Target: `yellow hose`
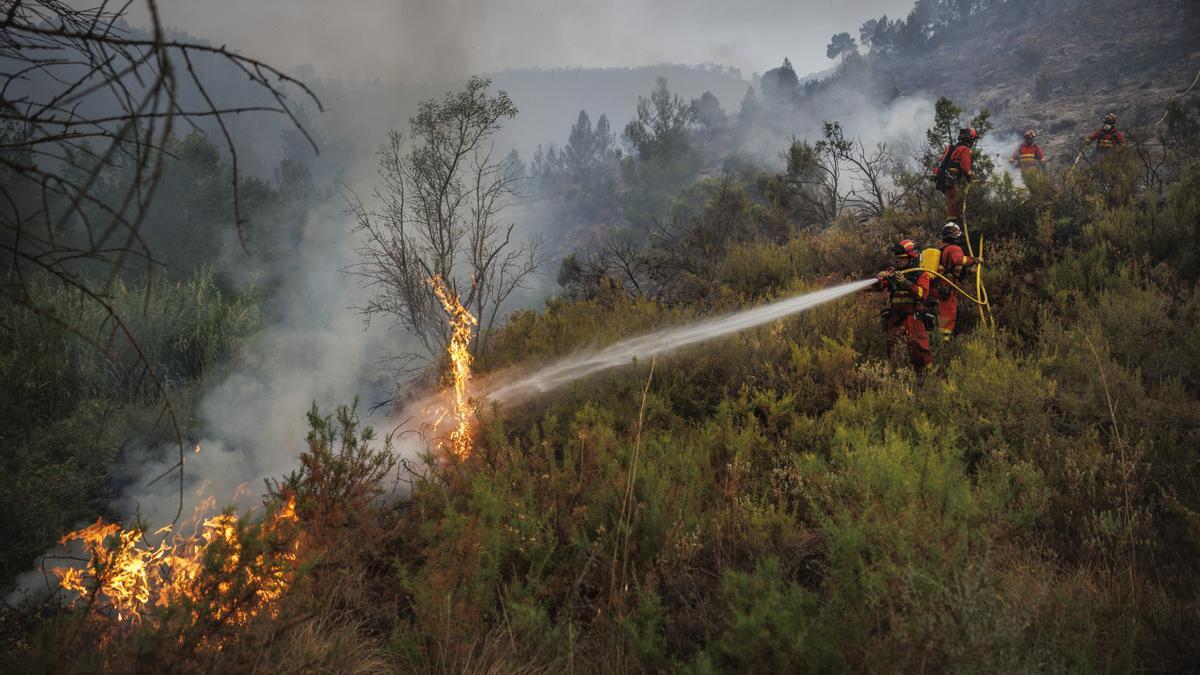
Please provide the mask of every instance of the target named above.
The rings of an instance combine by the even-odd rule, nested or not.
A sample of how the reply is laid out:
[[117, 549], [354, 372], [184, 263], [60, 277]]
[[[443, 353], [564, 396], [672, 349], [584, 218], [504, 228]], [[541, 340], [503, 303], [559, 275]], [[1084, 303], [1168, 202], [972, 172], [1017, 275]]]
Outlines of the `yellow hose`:
[[974, 183], [968, 182], [964, 188], [962, 208], [961, 211], [962, 229], [963, 235], [967, 245], [969, 255], [973, 258], [976, 257], [972, 249], [971, 242], [967, 225], [967, 221], [966, 217], [969, 192]]
[[[986, 290], [982, 278], [982, 263], [977, 263], [976, 268], [976, 291], [978, 299], [975, 303], [980, 306], [981, 318], [985, 326], [995, 330], [994, 314], [989, 318], [991, 309]], [[967, 217], [968, 197], [973, 183], [968, 183], [964, 190], [962, 210], [962, 225], [963, 235], [967, 245], [968, 253], [972, 258], [976, 257], [971, 242], [967, 225]], [[982, 257], [983, 237], [981, 233], [980, 242], [980, 252], [978, 257]]]
[[[994, 314], [989, 301], [987, 292], [982, 280], [982, 263], [976, 265], [976, 288], [977, 294], [983, 302], [981, 309], [981, 317], [994, 333], [995, 327], [996, 329]], [[984, 243], [984, 239], [981, 232], [979, 244], [979, 256], [983, 258]]]
[[[936, 271], [919, 268], [914, 268], [897, 271], [901, 273], [907, 273], [915, 271], [923, 271], [942, 280], [962, 296], [980, 307], [981, 319], [985, 326], [994, 331], [995, 327], [995, 321], [982, 278], [982, 263], [976, 263], [976, 295], [973, 296], [956, 284], [950, 279]], [[968, 183], [964, 189], [962, 211], [962, 225], [963, 235], [967, 245], [969, 257], [976, 258], [967, 227], [967, 199], [972, 183]], [[982, 257], [983, 245], [983, 237], [981, 233], [979, 245], [979, 257]]]
[[896, 270], [897, 273], [904, 274], [912, 272], [925, 272], [946, 282], [949, 286], [956, 290], [960, 295], [977, 304], [983, 306], [986, 301], [971, 295], [966, 291], [957, 285], [950, 279], [943, 275], [935, 271], [917, 267], [901, 270]]

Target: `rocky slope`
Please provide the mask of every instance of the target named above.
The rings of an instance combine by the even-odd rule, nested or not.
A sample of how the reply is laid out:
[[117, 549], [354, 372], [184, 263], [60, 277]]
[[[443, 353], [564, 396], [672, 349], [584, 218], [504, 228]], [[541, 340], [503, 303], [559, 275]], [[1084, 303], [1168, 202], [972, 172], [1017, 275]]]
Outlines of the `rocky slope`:
[[1091, 0], [1010, 0], [974, 15], [953, 30], [933, 39], [937, 46], [924, 54], [873, 59], [871, 67], [877, 91], [944, 95], [974, 107], [986, 106], [994, 115], [997, 133], [1018, 133], [1029, 125], [1040, 130], [1042, 143], [1049, 153], [1068, 156], [1107, 111], [1117, 112], [1124, 128], [1153, 124], [1162, 114], [1166, 101], [1192, 83], [1200, 63], [1200, 4], [1190, 0]]

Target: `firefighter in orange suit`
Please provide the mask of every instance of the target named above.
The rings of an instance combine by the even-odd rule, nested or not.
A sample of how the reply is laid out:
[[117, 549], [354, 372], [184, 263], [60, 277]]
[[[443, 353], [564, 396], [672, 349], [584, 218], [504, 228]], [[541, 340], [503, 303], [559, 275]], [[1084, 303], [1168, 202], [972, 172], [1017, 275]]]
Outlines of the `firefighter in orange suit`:
[[973, 178], [971, 150], [978, 138], [978, 131], [973, 128], [960, 129], [957, 143], [948, 147], [938, 166], [932, 170], [936, 188], [944, 194], [946, 206], [946, 219], [961, 222], [963, 205], [960, 193], [963, 186]]
[[878, 282], [872, 289], [887, 291], [889, 295], [889, 307], [884, 313], [884, 326], [888, 336], [888, 351], [891, 355], [903, 344], [906, 348], [914, 368], [920, 374], [932, 361], [926, 322], [926, 303], [930, 292], [930, 275], [924, 271], [903, 273], [918, 266], [919, 254], [915, 243], [907, 238], [892, 247], [892, 252], [896, 258], [895, 266], [877, 274]]
[[1125, 145], [1125, 135], [1116, 127], [1117, 117], [1114, 113], [1108, 113], [1103, 119], [1102, 127], [1091, 133], [1087, 139], [1087, 144], [1096, 143], [1096, 148], [1094, 158], [1100, 159], [1119, 146]]
[[[938, 273], [961, 286], [968, 268], [981, 262], [981, 258], [965, 254], [961, 245], [962, 231], [957, 224], [949, 222], [942, 229], [942, 241], [938, 269]], [[944, 341], [949, 341], [955, 329], [958, 304], [958, 292], [942, 279], [935, 279], [933, 285], [937, 303], [938, 331]]]
[[1043, 149], [1036, 142], [1036, 132], [1031, 129], [1024, 132], [1024, 141], [1014, 153], [1010, 159], [1010, 163], [1016, 165], [1023, 173], [1040, 170], [1045, 162]]

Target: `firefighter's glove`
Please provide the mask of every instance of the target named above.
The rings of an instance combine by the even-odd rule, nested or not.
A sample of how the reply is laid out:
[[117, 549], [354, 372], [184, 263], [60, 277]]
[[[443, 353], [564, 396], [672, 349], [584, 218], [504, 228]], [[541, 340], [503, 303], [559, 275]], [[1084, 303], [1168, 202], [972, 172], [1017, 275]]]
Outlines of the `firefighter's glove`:
[[942, 285], [937, 288], [939, 297], [943, 300], [949, 299], [952, 290], [950, 287]]
[[893, 273], [893, 280], [898, 288], [906, 290], [912, 286], [912, 282], [903, 275]]
[[972, 260], [972, 265], [979, 265], [983, 264], [983, 258], [980, 256], [975, 256]]

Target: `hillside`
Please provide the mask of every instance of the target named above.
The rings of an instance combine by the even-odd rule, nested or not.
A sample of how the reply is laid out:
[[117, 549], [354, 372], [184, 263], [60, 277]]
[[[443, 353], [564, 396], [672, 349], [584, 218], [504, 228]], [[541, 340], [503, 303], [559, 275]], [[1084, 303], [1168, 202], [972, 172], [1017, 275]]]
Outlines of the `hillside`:
[[[236, 184], [229, 163], [201, 132], [173, 142], [144, 231], [169, 255], [171, 277], [118, 266], [79, 269], [79, 280], [108, 279], [96, 301], [17, 261], [7, 273], [31, 298], [0, 322], [0, 440], [9, 488], [0, 494], [5, 602], [0, 609], [0, 667], [4, 672], [353, 673], [861, 673], [1192, 672], [1200, 661], [1200, 88], [1156, 130], [1149, 127], [1196, 72], [1191, 6], [1175, 2], [920, 0], [901, 50], [846, 55], [828, 76], [805, 82], [784, 62], [747, 95], [738, 73], [711, 67], [519, 71], [442, 87], [314, 80], [330, 112], [313, 123], [324, 145], [316, 171], [283, 160], [274, 127], [246, 147], [246, 166], [279, 166], [278, 180], [244, 182], [254, 256], [243, 256], [218, 237]], [[1022, 176], [996, 169], [981, 151], [957, 240], [925, 164], [970, 122], [997, 145], [1032, 122], [1057, 162]], [[1069, 167], [1068, 150], [1111, 108], [1142, 143]], [[11, 153], [1, 183], [17, 204], [41, 208]], [[98, 184], [123, 186], [138, 180], [120, 163], [98, 172]], [[85, 240], [91, 224], [63, 218], [54, 241]], [[333, 176], [345, 176], [363, 197], [321, 191]], [[227, 284], [213, 261], [266, 283]], [[920, 269], [921, 248], [945, 245], [944, 260]], [[536, 154], [507, 155], [510, 144], [546, 143]], [[409, 142], [378, 145], [397, 127]], [[1108, 81], [1088, 76], [1113, 60]], [[139, 340], [112, 341], [117, 325]]]
[[1097, 127], [1105, 112], [1117, 112], [1124, 127], [1136, 127], [1157, 121], [1168, 98], [1189, 86], [1200, 67], [1200, 21], [1193, 3], [1177, 0], [1147, 0], [1139, 3], [1120, 0], [1046, 0], [994, 3], [935, 37], [933, 50], [916, 55], [895, 54], [870, 61], [876, 94], [887, 96], [893, 87], [904, 93], [922, 92], [951, 98], [974, 107], [987, 107], [999, 121], [998, 132], [1018, 134], [1030, 125], [1042, 132], [1041, 141], [1052, 156], [1072, 155], [1080, 140]]

